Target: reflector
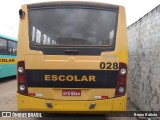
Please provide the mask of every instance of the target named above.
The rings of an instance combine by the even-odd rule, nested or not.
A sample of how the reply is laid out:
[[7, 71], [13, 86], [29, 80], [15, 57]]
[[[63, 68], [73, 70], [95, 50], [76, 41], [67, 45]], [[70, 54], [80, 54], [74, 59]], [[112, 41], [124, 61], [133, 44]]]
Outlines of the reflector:
[[18, 76], [18, 79], [19, 83], [24, 83], [24, 77], [22, 76]]

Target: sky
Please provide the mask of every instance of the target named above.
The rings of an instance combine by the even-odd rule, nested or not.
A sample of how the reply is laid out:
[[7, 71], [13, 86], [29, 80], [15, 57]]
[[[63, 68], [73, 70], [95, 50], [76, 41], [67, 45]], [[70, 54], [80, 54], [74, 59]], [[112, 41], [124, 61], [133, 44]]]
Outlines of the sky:
[[[11, 37], [18, 38], [19, 20], [19, 16], [18, 12], [21, 7], [22, 4], [26, 4], [39, 2], [54, 1], [56, 1], [54, 0], [2, 0], [0, 2], [0, 34], [6, 35]], [[78, 0], [81, 1], [88, 1], [108, 3], [113, 4], [125, 6], [126, 10], [127, 26], [131, 25], [133, 23], [150, 11], [160, 4], [160, 0]], [[64, 1], [77, 1], [75, 0], [63, 0]], [[56, 0], [57, 1], [63, 1], [61, 0]]]

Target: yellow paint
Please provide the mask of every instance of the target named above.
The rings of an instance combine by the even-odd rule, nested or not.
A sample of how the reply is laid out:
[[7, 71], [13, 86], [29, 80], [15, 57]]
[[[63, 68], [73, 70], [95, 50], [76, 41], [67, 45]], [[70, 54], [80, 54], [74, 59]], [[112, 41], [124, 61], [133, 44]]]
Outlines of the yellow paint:
[[[17, 94], [17, 100], [18, 110], [23, 111], [43, 111], [60, 112], [69, 112], [74, 113], [78, 112], [91, 113], [104, 113], [108, 111], [125, 111], [126, 109], [126, 103], [127, 96], [125, 96], [117, 98], [103, 100], [85, 101], [77, 101], [73, 100], [69, 101], [55, 100], [44, 99], [40, 99], [32, 97], [25, 96]], [[53, 108], [49, 108], [46, 106], [46, 102], [51, 102], [53, 104]], [[94, 109], [89, 109], [89, 105], [92, 103], [96, 103], [96, 105]]]
[[65, 81], [65, 76], [64, 75], [60, 75], [59, 78], [60, 81]]
[[44, 80], [47, 81], [62, 81], [60, 82], [66, 81], [71, 82], [69, 81], [77, 82], [81, 82], [85, 81], [90, 82], [96, 82], [96, 76], [92, 75], [87, 76], [85, 75], [81, 76], [83, 77], [78, 77], [77, 75], [71, 76], [73, 75], [66, 75], [68, 76], [62, 75], [57, 76], [59, 75], [44, 75]]
[[[84, 88], [78, 89], [80, 88], [73, 88], [75, 89], [71, 88], [45, 88], [47, 87], [43, 88], [41, 88], [33, 87], [35, 88], [29, 87], [28, 91], [30, 92], [28, 93], [40, 93], [44, 95], [40, 97], [39, 98], [59, 100], [94, 100], [94, 96], [103, 96], [105, 95], [109, 97], [107, 98], [113, 98], [115, 93], [115, 89], [113, 88], [103, 89], [105, 88], [101, 89], [97, 88], [90, 89]], [[81, 90], [81, 96], [77, 97], [62, 96], [62, 90], [65, 90], [63, 89], [68, 90], [68, 89], [71, 90], [69, 89], [76, 90]]]
[[16, 59], [14, 58], [0, 58], [0, 64], [16, 64]]

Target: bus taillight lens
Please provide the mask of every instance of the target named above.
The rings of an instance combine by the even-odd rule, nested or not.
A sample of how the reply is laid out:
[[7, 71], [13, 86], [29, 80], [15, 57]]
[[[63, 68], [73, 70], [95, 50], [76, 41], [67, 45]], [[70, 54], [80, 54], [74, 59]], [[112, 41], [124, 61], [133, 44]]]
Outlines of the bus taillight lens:
[[127, 72], [127, 65], [124, 63], [119, 63], [119, 69], [117, 83], [115, 94], [115, 98], [116, 97], [124, 96], [126, 93], [126, 86]]
[[26, 85], [20, 85], [19, 88], [20, 91], [24, 91], [26, 89], [25, 86]]
[[120, 77], [119, 80], [119, 84], [125, 84], [126, 80], [124, 77]]
[[18, 64], [17, 69], [17, 73], [18, 77], [17, 75], [18, 79], [18, 91], [16, 91], [20, 94], [24, 95], [28, 95], [27, 83], [26, 79], [25, 66], [24, 61], [19, 61]]
[[24, 83], [25, 81], [24, 77], [22, 76], [18, 76], [18, 79], [19, 83]]
[[121, 86], [120, 86], [118, 90], [121, 94], [122, 93], [125, 91], [125, 88]]
[[127, 74], [126, 73], [126, 69], [125, 68], [121, 68], [120, 70], [120, 74], [123, 75]]
[[23, 67], [18, 67], [18, 71], [19, 73], [23, 73], [24, 69]]

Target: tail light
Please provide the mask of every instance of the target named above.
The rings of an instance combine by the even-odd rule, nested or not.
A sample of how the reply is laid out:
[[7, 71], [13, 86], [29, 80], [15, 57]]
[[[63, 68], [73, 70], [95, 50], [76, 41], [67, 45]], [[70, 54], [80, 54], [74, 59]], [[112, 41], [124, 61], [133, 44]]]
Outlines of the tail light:
[[127, 67], [125, 63], [119, 63], [119, 67], [118, 76], [116, 89], [115, 96], [116, 97], [124, 96], [126, 93], [126, 86], [127, 72]]
[[19, 61], [18, 64], [17, 69], [17, 73], [18, 77], [17, 75], [18, 79], [18, 91], [16, 91], [20, 94], [24, 95], [28, 95], [28, 91], [26, 78], [25, 67], [24, 61]]

